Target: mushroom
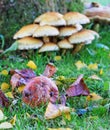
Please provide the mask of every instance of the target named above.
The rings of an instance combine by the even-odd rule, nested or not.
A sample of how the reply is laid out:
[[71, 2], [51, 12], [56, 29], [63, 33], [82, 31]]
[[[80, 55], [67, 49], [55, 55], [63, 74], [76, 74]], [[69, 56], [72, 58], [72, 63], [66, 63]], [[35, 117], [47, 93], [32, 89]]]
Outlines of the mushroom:
[[41, 26], [46, 25], [50, 25], [57, 26], [66, 25], [66, 21], [63, 19], [63, 15], [57, 12], [48, 12], [46, 13], [45, 13], [36, 18], [34, 22], [37, 23], [39, 23]]
[[84, 10], [84, 13], [89, 19], [94, 20], [98, 22], [100, 22], [103, 21], [101, 22], [107, 21], [105, 22], [110, 22], [110, 7], [108, 6], [104, 6], [100, 7], [101, 6], [97, 7], [94, 7], [87, 9]]
[[33, 37], [43, 37], [44, 42], [49, 42], [49, 40], [48, 36], [55, 36], [59, 35], [59, 33], [58, 29], [52, 26], [44, 25], [46, 26], [39, 26], [35, 31], [33, 34]]
[[71, 44], [67, 39], [64, 39], [62, 40], [57, 43], [59, 47], [59, 48], [66, 49], [71, 49], [75, 46]]
[[64, 14], [63, 18], [66, 20], [66, 24], [69, 25], [81, 24], [85, 24], [90, 22], [89, 18], [86, 16], [80, 13], [76, 12], [69, 12], [65, 14]]
[[49, 43], [44, 44], [39, 50], [38, 52], [41, 53], [41, 52], [52, 51], [58, 51], [59, 49], [59, 47], [57, 46], [58, 45], [52, 42], [47, 42]]
[[39, 25], [37, 24], [30, 24], [25, 26], [24, 26], [16, 33], [15, 34], [13, 37], [13, 39], [24, 38], [22, 37], [32, 36], [34, 31], [38, 28]]
[[39, 39], [38, 39], [31, 37], [25, 37], [16, 41], [18, 44], [18, 48], [19, 50], [23, 50], [36, 49], [40, 48], [43, 44], [43, 42]]
[[63, 37], [68, 36], [72, 35], [72, 34], [77, 32], [81, 30], [82, 28], [83, 27], [79, 24], [77, 24], [73, 26], [68, 26], [60, 27], [59, 30], [60, 34], [59, 32], [59, 36], [65, 36]]

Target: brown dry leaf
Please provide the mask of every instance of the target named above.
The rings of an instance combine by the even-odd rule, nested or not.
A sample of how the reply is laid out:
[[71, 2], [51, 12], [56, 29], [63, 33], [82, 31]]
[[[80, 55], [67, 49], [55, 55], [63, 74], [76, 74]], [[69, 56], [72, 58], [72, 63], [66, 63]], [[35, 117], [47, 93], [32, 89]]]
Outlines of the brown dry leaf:
[[53, 65], [55, 64], [50, 63], [48, 64], [47, 64], [45, 69], [43, 75], [49, 78], [54, 75], [57, 70], [55, 66]]
[[12, 90], [14, 90], [14, 88], [19, 87], [21, 85], [26, 85], [32, 78], [36, 77], [36, 76], [35, 72], [30, 69], [26, 69], [18, 70], [17, 69], [15, 70], [11, 71], [13, 70], [9, 71], [13, 74], [11, 78], [10, 83], [12, 86]]
[[0, 106], [4, 107], [8, 107], [9, 105], [10, 104], [8, 99], [2, 91], [0, 89]]
[[46, 111], [44, 117], [47, 119], [53, 119], [57, 117], [63, 115], [61, 114], [69, 113], [70, 112], [70, 108], [61, 104], [52, 104], [50, 101], [46, 109]]
[[78, 70], [81, 70], [79, 69], [84, 68], [88, 66], [83, 62], [80, 61], [80, 60], [75, 63], [75, 64]]
[[92, 93], [88, 95], [86, 99], [88, 100], [86, 101], [97, 101], [104, 98], [101, 97], [101, 96], [95, 93]]
[[88, 78], [92, 79], [97, 80], [103, 80], [101, 78], [94, 74], [95, 75], [93, 75]]
[[83, 77], [83, 75], [80, 75], [74, 83], [70, 85], [70, 86], [66, 91], [66, 95], [69, 97], [76, 96], [80, 96], [81, 95], [85, 96], [89, 95], [90, 91], [89, 93], [89, 90], [84, 82]]
[[48, 128], [48, 130], [73, 130], [70, 128]]

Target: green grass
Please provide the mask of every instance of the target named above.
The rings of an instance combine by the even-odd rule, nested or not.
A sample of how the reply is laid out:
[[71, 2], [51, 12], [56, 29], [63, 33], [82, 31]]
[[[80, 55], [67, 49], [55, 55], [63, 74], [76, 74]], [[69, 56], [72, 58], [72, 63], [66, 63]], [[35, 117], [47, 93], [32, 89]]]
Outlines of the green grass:
[[[44, 71], [46, 65], [50, 60], [54, 60], [55, 55], [61, 55], [62, 59], [59, 61], [55, 61], [55, 64], [58, 69], [58, 70], [54, 77], [55, 78], [58, 76], [72, 77], [77, 78], [80, 74], [84, 74], [84, 79], [91, 92], [96, 92], [107, 100], [104, 104], [110, 103], [110, 96], [108, 92], [109, 91], [104, 91], [104, 85], [106, 82], [110, 82], [110, 50], [108, 50], [101, 48], [96, 47], [96, 43], [101, 43], [109, 47], [110, 49], [110, 31], [106, 30], [105, 31], [101, 30], [100, 37], [101, 35], [100, 39], [95, 41], [90, 45], [83, 47], [81, 51], [75, 55], [74, 55], [69, 51], [68, 50], [66, 54], [64, 54], [60, 52], [55, 52], [43, 54], [38, 55], [37, 51], [31, 52], [25, 52], [25, 54], [26, 58], [22, 57], [21, 53], [15, 53], [15, 52], [8, 54], [0, 59], [0, 72], [4, 69], [8, 70], [17, 68], [18, 69], [28, 68], [27, 67], [26, 65], [29, 60], [33, 60], [36, 64], [38, 68], [36, 71], [36, 74], [39, 75]], [[62, 127], [66, 128], [67, 127], [72, 128], [72, 130], [110, 130], [110, 112], [108, 115], [108, 112], [101, 109], [100, 108], [90, 112], [86, 114], [81, 117], [77, 116], [75, 113], [71, 112], [71, 120], [69, 121], [62, 116], [57, 118], [53, 120], [45, 120], [44, 118], [44, 114], [46, 107], [46, 105], [38, 108], [37, 107], [33, 109], [26, 105], [22, 103], [21, 97], [22, 96], [18, 94], [15, 99], [19, 100], [18, 101], [16, 105], [11, 105], [8, 109], [6, 108], [4, 109], [4, 113], [7, 117], [7, 121], [11, 121], [9, 120], [12, 119], [15, 114], [17, 118], [14, 128], [13, 126], [13, 130], [45, 130], [48, 128], [57, 128]], [[67, 105], [76, 109], [85, 108], [87, 105], [85, 101], [85, 97], [74, 97], [76, 98], [72, 98], [67, 101]], [[98, 65], [98, 70], [94, 71], [95, 70], [88, 70], [87, 68], [79, 70], [78, 71], [74, 63], [80, 60], [86, 64], [88, 65], [91, 63], [97, 63]], [[89, 79], [87, 78], [92, 75], [95, 74], [102, 78], [102, 81], [98, 81]], [[8, 82], [9, 84], [10, 76], [6, 77], [0, 75], [0, 84], [3, 82]], [[58, 86], [60, 91], [62, 91], [66, 86], [67, 88], [69, 83], [65, 83], [60, 86]], [[90, 105], [102, 104], [100, 102], [96, 103], [97, 102], [91, 102], [87, 104]], [[26, 113], [29, 113], [30, 115], [34, 115], [34, 118], [29, 118]], [[103, 73], [101, 76], [99, 73], [101, 68], [102, 70], [103, 68]]]

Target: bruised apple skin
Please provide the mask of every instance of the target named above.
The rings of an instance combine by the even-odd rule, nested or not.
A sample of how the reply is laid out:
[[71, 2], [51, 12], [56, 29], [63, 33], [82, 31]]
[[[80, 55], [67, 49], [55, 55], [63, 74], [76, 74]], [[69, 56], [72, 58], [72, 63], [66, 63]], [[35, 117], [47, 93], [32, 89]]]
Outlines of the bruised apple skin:
[[58, 89], [54, 82], [50, 79], [44, 76], [39, 76], [34, 78], [28, 83], [27, 84], [23, 91], [23, 95], [22, 98], [23, 102], [31, 106], [31, 107], [35, 107], [45, 103], [48, 101], [52, 102], [52, 103], [56, 102], [56, 101], [58, 98]]

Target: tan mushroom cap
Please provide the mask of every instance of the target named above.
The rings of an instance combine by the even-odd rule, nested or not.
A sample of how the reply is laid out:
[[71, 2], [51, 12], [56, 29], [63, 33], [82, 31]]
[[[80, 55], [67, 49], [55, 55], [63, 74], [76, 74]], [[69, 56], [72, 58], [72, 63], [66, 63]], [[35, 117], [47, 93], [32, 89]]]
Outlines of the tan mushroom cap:
[[85, 24], [90, 22], [89, 18], [86, 16], [80, 13], [76, 12], [69, 12], [67, 13], [63, 16], [66, 21], [67, 25], [81, 24]]
[[23, 50], [36, 49], [40, 48], [43, 44], [44, 43], [40, 40], [32, 37], [24, 37], [24, 38], [17, 40], [18, 44], [18, 48], [19, 50]]
[[37, 17], [34, 21], [36, 23], [40, 23], [42, 19], [44, 19], [48, 17], [49, 19], [51, 16], [51, 19], [57, 21], [55, 20], [59, 19], [63, 17], [63, 15], [57, 12], [47, 12]]
[[94, 34], [89, 30], [85, 29], [77, 33], [70, 36], [69, 39], [68, 39], [71, 44], [77, 44], [83, 42], [89, 41], [90, 39], [90, 41], [95, 39], [95, 38]]
[[38, 27], [40, 25], [36, 24], [30, 24], [25, 26], [24, 26], [14, 35], [13, 39], [24, 38], [22, 37], [32, 36], [34, 32]]
[[33, 35], [33, 37], [38, 37], [51, 36], [55, 36], [59, 35], [59, 32], [57, 28], [50, 26], [47, 25], [43, 26], [39, 26], [35, 31]]
[[81, 30], [82, 28], [83, 27], [79, 24], [77, 24], [73, 26], [69, 26], [61, 27], [59, 30], [60, 33], [59, 36], [68, 36], [72, 35], [72, 34], [77, 32]]
[[47, 42], [49, 43], [45, 43], [39, 50], [40, 54], [41, 52], [52, 51], [58, 51], [59, 49], [59, 47], [57, 46], [58, 45], [52, 42]]
[[72, 43], [71, 45], [70, 42], [66, 39], [64, 39], [62, 40], [57, 43], [60, 48], [67, 49], [72, 49], [73, 47]]

